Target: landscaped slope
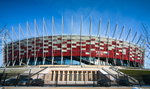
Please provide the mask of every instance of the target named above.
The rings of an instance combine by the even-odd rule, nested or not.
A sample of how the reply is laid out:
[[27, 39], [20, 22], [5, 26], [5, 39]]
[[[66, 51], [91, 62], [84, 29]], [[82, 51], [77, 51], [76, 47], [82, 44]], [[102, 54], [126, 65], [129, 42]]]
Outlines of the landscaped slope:
[[133, 77], [139, 81], [139, 82], [143, 84], [143, 83], [146, 84], [150, 84], [150, 70], [142, 70], [134, 69], [136, 70], [132, 69], [120, 69], [118, 70], [128, 75]]

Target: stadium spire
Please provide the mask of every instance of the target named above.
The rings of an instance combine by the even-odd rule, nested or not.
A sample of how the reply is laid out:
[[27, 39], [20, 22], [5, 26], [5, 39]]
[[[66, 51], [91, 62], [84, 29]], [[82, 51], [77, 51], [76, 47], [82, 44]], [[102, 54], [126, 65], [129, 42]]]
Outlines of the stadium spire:
[[63, 63], [63, 38], [64, 26], [64, 17], [62, 15], [62, 30], [61, 43], [61, 66]]
[[113, 33], [112, 37], [113, 39], [118, 28], [118, 24], [116, 24], [115, 29]]
[[52, 25], [51, 36], [52, 48], [51, 47], [52, 56], [51, 54], [52, 60], [52, 66], [54, 63], [54, 56], [53, 45], [53, 41], [54, 29], [54, 16], [52, 16]]
[[120, 39], [125, 28], [124, 26], [123, 26], [119, 36], [119, 40]]
[[83, 23], [82, 25], [83, 19], [82, 15], [80, 18], [80, 64], [81, 66], [82, 56], [82, 36], [81, 38], [82, 32], [82, 27]]

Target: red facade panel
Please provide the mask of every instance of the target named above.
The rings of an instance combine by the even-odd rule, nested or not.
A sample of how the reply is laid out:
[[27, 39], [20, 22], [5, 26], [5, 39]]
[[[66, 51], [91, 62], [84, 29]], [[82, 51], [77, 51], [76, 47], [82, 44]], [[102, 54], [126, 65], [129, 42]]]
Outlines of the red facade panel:
[[[107, 42], [101, 41], [100, 42], [97, 40], [92, 38], [93, 39], [89, 40], [90, 38], [89, 36], [89, 38], [82, 42], [78, 41], [75, 42], [77, 43], [72, 43], [72, 48], [71, 45], [71, 41], [72, 40], [63, 38], [64, 39], [62, 43], [64, 47], [62, 48], [61, 42], [61, 38], [57, 38], [57, 40], [53, 40], [53, 56], [61, 56], [61, 49], [63, 49], [64, 53], [63, 51], [63, 56], [71, 56], [71, 47], [72, 49], [72, 56], [80, 56], [80, 52], [82, 56], [101, 57], [106, 58], [106, 57], [114, 59], [118, 59], [134, 61], [139, 63], [143, 63], [143, 60], [144, 54], [141, 49], [135, 46], [134, 48], [132, 47], [126, 46], [126, 47], [122, 45], [123, 43], [123, 41], [119, 41], [120, 43], [120, 44], [115, 41], [111, 41], [111, 44], [107, 44]], [[34, 45], [34, 41], [28, 43], [28, 48], [27, 46], [25, 41], [24, 44], [22, 41], [20, 48], [21, 51], [19, 52], [21, 53], [20, 56], [22, 58], [26, 58], [27, 52], [27, 47], [28, 49], [28, 57], [34, 57], [34, 55], [37, 57], [42, 57], [43, 55], [43, 43], [42, 39], [36, 39], [38, 43], [36, 43], [36, 54], [33, 53], [35, 53], [34, 49], [35, 51]], [[44, 44], [44, 56], [47, 57], [52, 56], [52, 46], [49, 45], [52, 45], [51, 39], [49, 40], [44, 40], [45, 43], [48, 43], [46, 44]], [[12, 58], [12, 49], [16, 58], [14, 59], [19, 59], [19, 53], [18, 49], [19, 49], [17, 45], [13, 47], [15, 48], [13, 50], [12, 48], [12, 44], [8, 44], [11, 45], [8, 47], [9, 51], [8, 49], [10, 60], [15, 58]], [[91, 41], [95, 41], [94, 45], [93, 42], [91, 45]], [[80, 43], [82, 43], [82, 47], [80, 47]], [[123, 55], [123, 50], [125, 50], [124, 54]], [[50, 35], [48, 38], [52, 38]], [[33, 39], [28, 39], [31, 40], [35, 40]], [[56, 42], [59, 40], [59, 43]], [[65, 45], [66, 43], [66, 46], [64, 46]], [[140, 55], [142, 56], [139, 56]]]

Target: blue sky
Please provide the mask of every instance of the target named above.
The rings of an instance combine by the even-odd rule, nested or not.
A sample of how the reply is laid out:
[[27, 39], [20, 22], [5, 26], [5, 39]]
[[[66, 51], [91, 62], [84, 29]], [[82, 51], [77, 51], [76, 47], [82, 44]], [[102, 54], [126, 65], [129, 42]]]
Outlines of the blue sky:
[[[42, 21], [43, 16], [44, 17], [46, 22], [49, 23], [49, 28], [51, 21], [51, 17], [54, 16], [56, 24], [56, 34], [60, 34], [61, 32], [60, 28], [61, 20], [61, 16], [64, 16], [65, 24], [65, 29], [66, 27], [65, 33], [68, 34], [70, 33], [69, 27], [70, 25], [71, 16], [74, 16], [75, 25], [75, 29], [73, 32], [78, 34], [79, 33], [80, 17], [81, 16], [83, 16], [83, 34], [88, 34], [89, 31], [87, 30], [89, 27], [89, 20], [90, 16], [92, 16], [93, 30], [92, 34], [95, 35], [97, 34], [96, 28], [97, 29], [99, 19], [101, 18], [102, 20], [102, 29], [101, 34], [103, 34], [106, 28], [107, 21], [110, 20], [110, 25], [111, 29], [109, 33], [111, 34], [111, 30], [113, 30], [116, 23], [118, 24], [118, 31], [120, 31], [121, 27], [125, 25], [126, 31], [127, 33], [130, 28], [132, 28], [132, 35], [136, 32], [138, 32], [138, 36], [142, 31], [142, 27], [141, 23], [142, 23], [146, 24], [149, 28], [150, 24], [150, 0], [0, 0], [0, 28], [2, 28], [5, 24], [9, 30], [13, 25], [16, 30], [19, 23], [22, 25], [23, 29], [26, 22], [27, 20], [31, 24], [33, 24], [33, 20], [36, 19], [38, 24], [40, 25]], [[150, 62], [146, 60], [146, 66], [148, 66]], [[17, 29], [16, 32], [18, 31]]]

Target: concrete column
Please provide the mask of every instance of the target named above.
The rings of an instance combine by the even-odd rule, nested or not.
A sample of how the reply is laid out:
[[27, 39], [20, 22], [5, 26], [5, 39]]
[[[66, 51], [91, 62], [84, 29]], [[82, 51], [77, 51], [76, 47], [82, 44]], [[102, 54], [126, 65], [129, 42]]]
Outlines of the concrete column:
[[86, 71], [85, 76], [85, 81], [88, 81], [88, 71]]
[[42, 78], [44, 78], [44, 83], [46, 84], [50, 84], [51, 78], [51, 74], [50, 73], [52, 72], [50, 71], [49, 73], [45, 74], [42, 74], [46, 76]]
[[77, 77], [76, 75], [76, 80], [77, 82], [79, 77], [78, 74], [79, 76], [79, 71], [77, 69], [77, 75], [76, 73]]
[[49, 74], [46, 74], [45, 80], [46, 79], [51, 81], [51, 75], [52, 77], [51, 73], [52, 74], [51, 70]]
[[72, 81], [74, 81], [74, 71], [72, 71]]
[[97, 71], [95, 71], [94, 78], [95, 82], [97, 79]]
[[83, 81], [83, 71], [81, 71], [81, 81]]
[[67, 81], [69, 81], [69, 80], [70, 74], [69, 76], [69, 71], [67, 71]]
[[56, 74], [55, 73], [55, 69], [53, 72], [53, 81], [55, 81]]
[[60, 71], [58, 71], [58, 81], [60, 81]]
[[90, 77], [91, 75], [91, 81], [93, 78], [92, 72], [91, 70]]
[[65, 79], [65, 71], [63, 71], [62, 81], [66, 80]]
[[52, 71], [49, 71], [51, 72], [47, 75], [46, 79], [50, 79], [48, 80], [53, 81], [51, 80], [52, 78]]

